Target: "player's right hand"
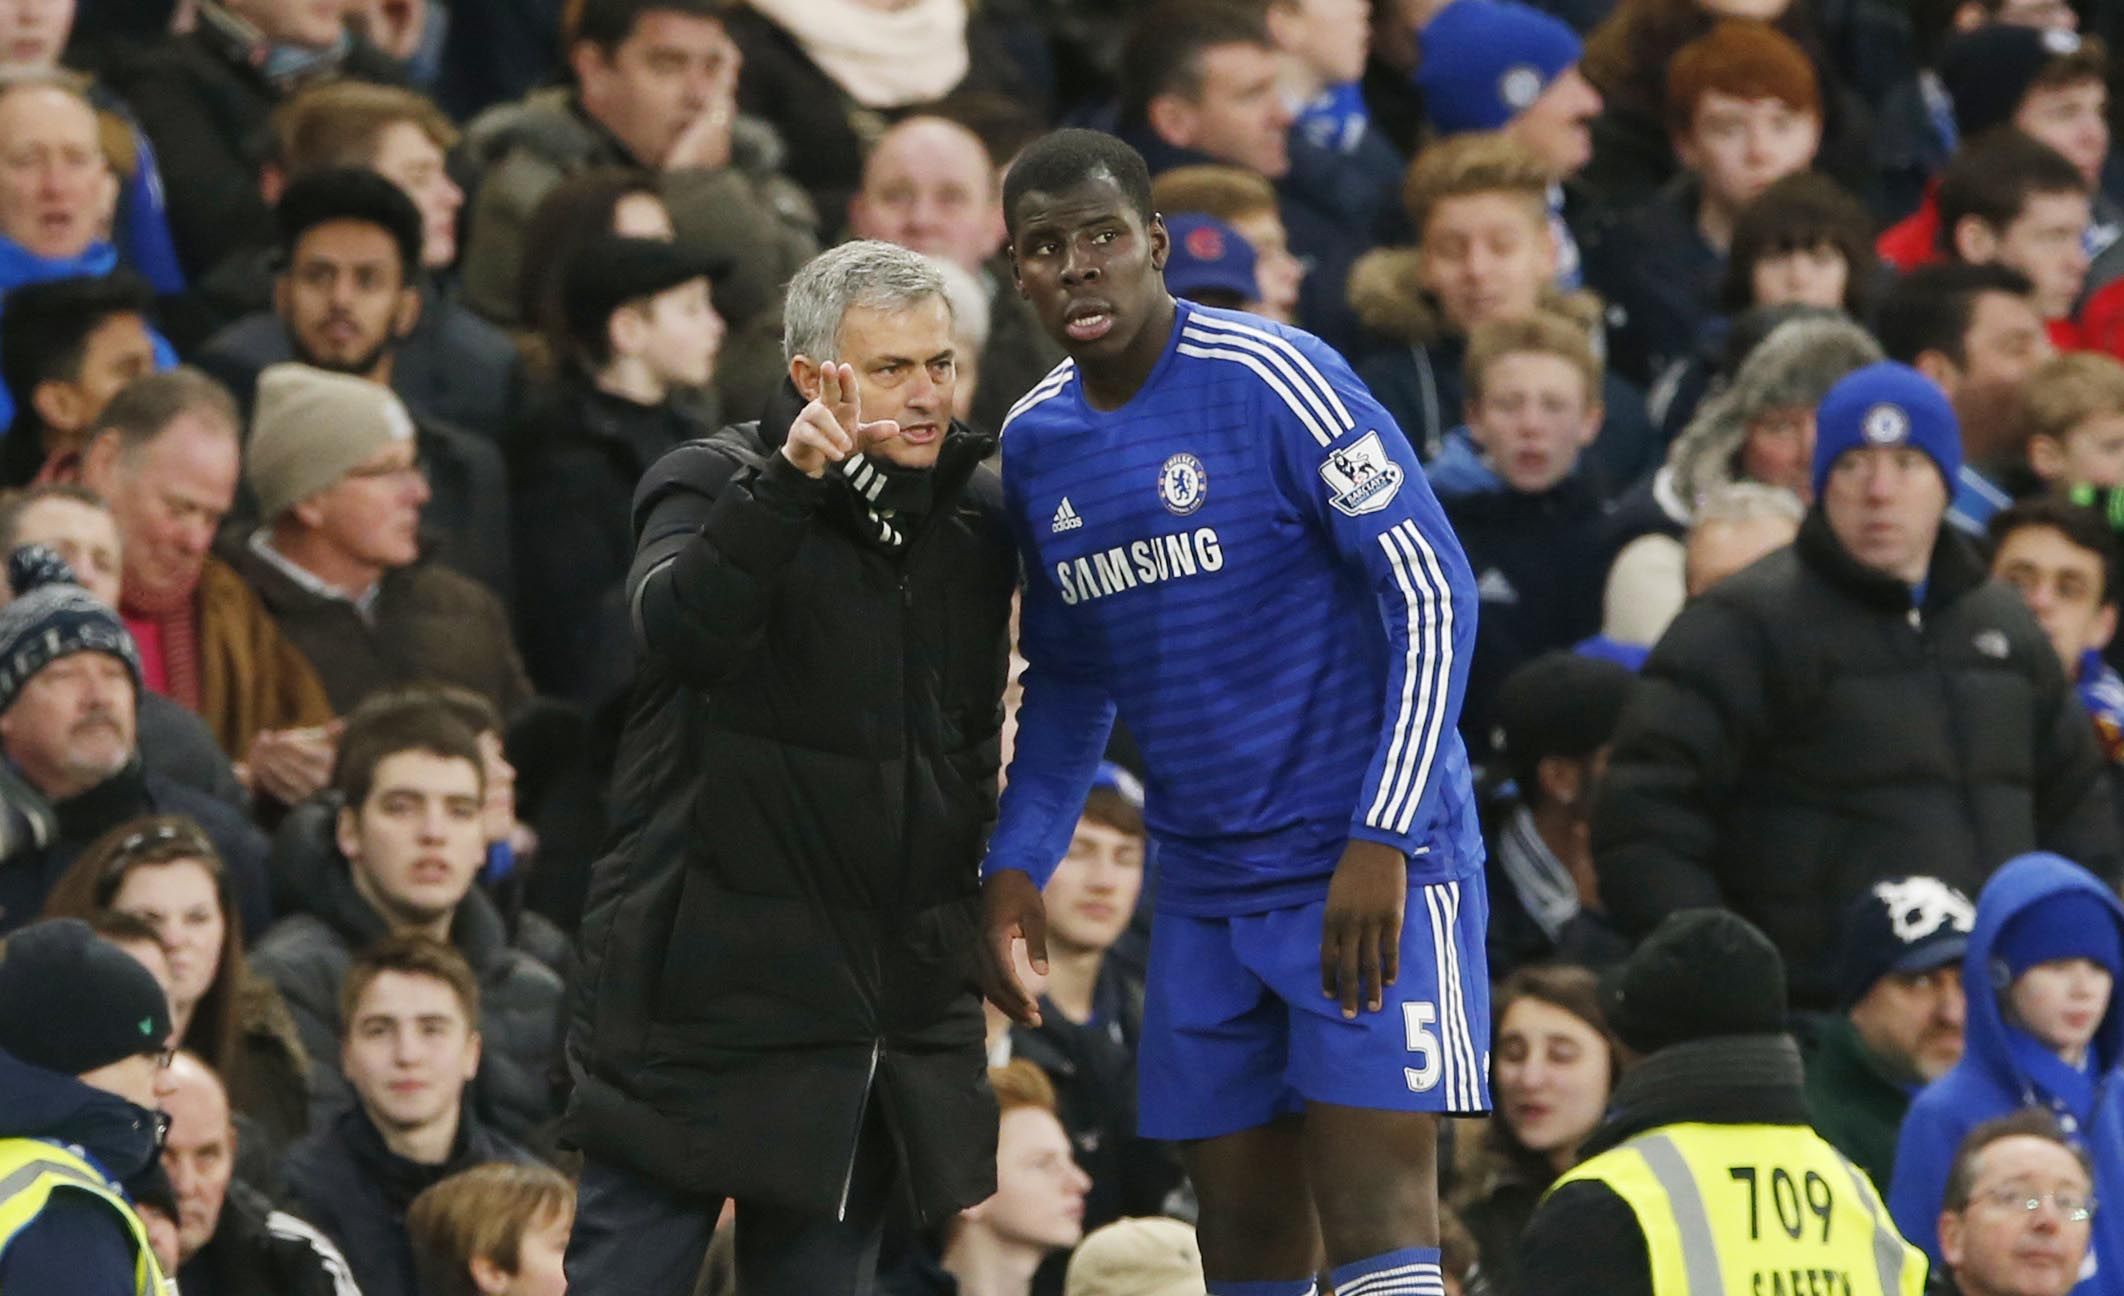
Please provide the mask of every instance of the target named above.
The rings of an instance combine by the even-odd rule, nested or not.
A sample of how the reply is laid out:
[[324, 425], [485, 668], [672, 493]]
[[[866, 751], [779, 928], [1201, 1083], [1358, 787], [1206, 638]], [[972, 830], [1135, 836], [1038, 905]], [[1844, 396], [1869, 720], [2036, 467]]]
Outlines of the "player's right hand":
[[1021, 1025], [1037, 1027], [1041, 1020], [1037, 999], [1022, 982], [1013, 964], [1013, 945], [1022, 938], [1033, 970], [1044, 976], [1048, 971], [1044, 903], [1040, 891], [1025, 872], [1004, 868], [990, 875], [983, 885], [981, 930], [977, 975], [982, 992], [999, 1010]]
[[820, 366], [820, 394], [802, 409], [792, 425], [780, 453], [796, 468], [813, 478], [821, 477], [828, 463], [838, 463], [867, 446], [899, 434], [898, 424], [890, 419], [863, 423], [856, 373], [851, 365], [828, 362]]

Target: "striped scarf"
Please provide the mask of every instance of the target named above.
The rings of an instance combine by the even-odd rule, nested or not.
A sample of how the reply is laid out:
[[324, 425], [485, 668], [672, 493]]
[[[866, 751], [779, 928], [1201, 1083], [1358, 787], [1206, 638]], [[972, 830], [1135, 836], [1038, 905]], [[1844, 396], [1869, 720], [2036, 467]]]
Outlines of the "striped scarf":
[[871, 529], [870, 540], [893, 553], [905, 549], [913, 525], [932, 505], [932, 473], [926, 469], [903, 469], [858, 453], [840, 462], [839, 468], [855, 493]]

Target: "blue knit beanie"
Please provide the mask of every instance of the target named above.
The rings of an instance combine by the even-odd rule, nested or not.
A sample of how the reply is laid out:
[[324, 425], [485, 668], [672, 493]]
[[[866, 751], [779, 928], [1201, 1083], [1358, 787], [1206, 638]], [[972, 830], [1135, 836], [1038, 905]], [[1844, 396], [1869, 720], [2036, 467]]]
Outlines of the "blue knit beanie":
[[2107, 969], [2113, 978], [2124, 977], [2124, 938], [2112, 913], [2097, 897], [2067, 889], [2043, 897], [2009, 917], [1993, 943], [1993, 958], [2005, 964], [2012, 978], [2017, 978], [2039, 963], [2084, 957]]
[[1958, 421], [1947, 398], [1937, 385], [1906, 364], [1882, 361], [1851, 372], [1829, 389], [1818, 407], [1812, 478], [1815, 498], [1821, 498], [1832, 467], [1843, 454], [1860, 448], [1908, 445], [1925, 453], [1937, 466], [1952, 497], [1963, 458]]
[[1499, 129], [1530, 106], [1553, 81], [1581, 59], [1582, 44], [1576, 32], [1562, 20], [1515, 0], [1452, 0], [1419, 30], [1420, 60], [1412, 79], [1423, 95], [1426, 114], [1434, 131], [1442, 135]]
[[15, 598], [0, 610], [0, 714], [6, 713], [30, 678], [59, 658], [83, 651], [105, 652], [121, 661], [129, 671], [137, 693], [142, 686], [142, 670], [135, 643], [116, 611], [99, 601], [78, 583], [73, 572], [56, 552], [42, 545], [24, 545], [9, 556], [6, 573]]

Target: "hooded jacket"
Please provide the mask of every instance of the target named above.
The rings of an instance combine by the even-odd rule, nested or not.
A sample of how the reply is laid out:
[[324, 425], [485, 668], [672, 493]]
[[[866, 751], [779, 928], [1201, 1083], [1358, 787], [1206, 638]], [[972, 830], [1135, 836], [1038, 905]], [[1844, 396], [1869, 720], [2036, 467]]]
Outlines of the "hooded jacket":
[[[2124, 907], [2110, 889], [2085, 869], [2055, 854], [2036, 852], [2006, 862], [1983, 889], [1962, 966], [1967, 999], [1964, 1054], [1957, 1066], [1917, 1094], [1903, 1122], [1887, 1204], [1901, 1232], [1939, 1263], [1937, 1223], [1949, 1168], [1962, 1139], [1978, 1124], [2030, 1105], [2051, 1109], [2067, 1137], [2085, 1143], [2098, 1158], [2114, 1162], [2124, 1151], [2097, 1146], [2091, 1139], [2099, 1103], [2114, 1105], [2112, 1071], [2124, 1057], [2124, 1005], [2114, 993], [2092, 1041], [2086, 1074], [2069, 1067], [2023, 1031], [2008, 1024], [2002, 1009], [2004, 969], [1994, 967], [1994, 948], [2008, 921], [2040, 900], [2064, 893], [2076, 894], [2124, 930]], [[2112, 1261], [2100, 1255], [2115, 1290], [2124, 1290], [2124, 1253]], [[2084, 1282], [2074, 1290], [2084, 1296], [2113, 1288]]]
[[[0, 1140], [41, 1138], [79, 1153], [103, 1173], [112, 1191], [155, 1161], [158, 1149], [155, 1121], [149, 1112], [115, 1095], [90, 1087], [77, 1079], [27, 1064], [0, 1050]], [[134, 1296], [136, 1248], [127, 1226], [104, 1201], [79, 1191], [55, 1192], [43, 1211], [0, 1251], [0, 1291], [27, 1293], [68, 1293], [72, 1296]]]
[[[1454, 331], [1420, 282], [1421, 252], [1411, 247], [1375, 251], [1356, 262], [1349, 275], [1350, 305], [1377, 348], [1356, 365], [1359, 374], [1428, 464], [1448, 448], [1449, 435], [1465, 418], [1466, 386], [1462, 370], [1467, 339]], [[1585, 454], [1604, 497], [1617, 495], [1657, 464], [1661, 446], [1639, 389], [1604, 368], [1601, 389], [1604, 417], [1599, 436]], [[1591, 334], [1600, 327], [1601, 303], [1588, 292], [1563, 293], [1544, 289], [1541, 307], [1583, 324]]]
[[979, 464], [995, 443], [953, 424], [930, 474], [931, 497], [900, 549], [885, 547], [845, 478], [808, 479], [779, 453], [801, 399], [789, 386], [768, 416], [678, 448], [658, 463], [636, 494], [637, 555], [627, 586], [645, 657], [613, 783], [617, 846], [596, 864], [581, 930], [583, 972], [571, 1019], [569, 1136], [588, 1156], [672, 1191], [830, 1215], [839, 1210], [867, 1111], [882, 1112], [913, 1213], [930, 1223], [993, 1192], [996, 1105], [985, 1081], [981, 1012], [971, 970], [979, 907], [976, 866], [994, 817], [1011, 597], [1017, 565], [995, 476]]
[[2033, 849], [2059, 850], [2106, 877], [2119, 867], [2117, 825], [2090, 727], [2047, 640], [2014, 591], [1993, 582], [1968, 542], [1943, 525], [1935, 546], [1922, 604], [1913, 608], [1911, 586], [1860, 565], [1843, 550], [1819, 505], [1807, 517], [1795, 542], [1713, 587], [1684, 609], [1655, 647], [1619, 728], [1592, 828], [1602, 895], [1624, 932], [1641, 936], [1673, 910], [1702, 906], [1731, 907], [1765, 930], [1785, 957], [1796, 1007], [1826, 1007], [1832, 998], [1829, 948], [1842, 905], [1886, 876], [1921, 871], [1973, 892], [2006, 860]]
[[[310, 1058], [310, 1129], [318, 1132], [354, 1099], [336, 1064], [340, 1054], [340, 987], [356, 953], [389, 935], [388, 923], [357, 891], [348, 863], [332, 840], [334, 817], [328, 803], [314, 803], [291, 812], [276, 840], [272, 867], [284, 917], [249, 956], [250, 968], [280, 989]], [[467, 961], [479, 983], [482, 1059], [467, 1103], [500, 1132], [518, 1138], [558, 1113], [555, 1090], [564, 989], [559, 975], [528, 953], [510, 946], [502, 917], [476, 884], [457, 906], [449, 942]]]

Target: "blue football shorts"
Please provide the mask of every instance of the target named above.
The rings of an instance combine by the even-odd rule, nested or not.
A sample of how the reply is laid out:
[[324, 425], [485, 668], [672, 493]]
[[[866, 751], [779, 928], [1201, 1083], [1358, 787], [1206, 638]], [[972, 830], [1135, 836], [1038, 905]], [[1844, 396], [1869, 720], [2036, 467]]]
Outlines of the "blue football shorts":
[[1209, 1138], [1255, 1128], [1314, 1102], [1377, 1110], [1472, 1114], [1489, 1111], [1490, 997], [1484, 953], [1488, 908], [1480, 872], [1470, 879], [1412, 885], [1403, 925], [1398, 980], [1384, 990], [1384, 1008], [1345, 1020], [1339, 1003], [1322, 995], [1320, 953], [1326, 896], [1301, 906], [1223, 919], [1158, 912], [1154, 917], [1139, 1060], [1141, 1133], [1165, 1141]]

